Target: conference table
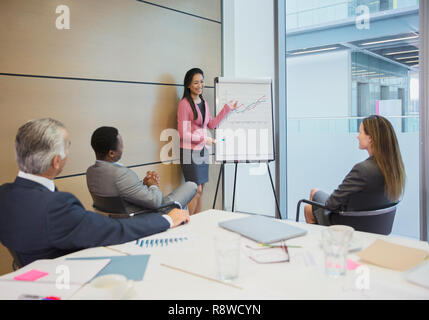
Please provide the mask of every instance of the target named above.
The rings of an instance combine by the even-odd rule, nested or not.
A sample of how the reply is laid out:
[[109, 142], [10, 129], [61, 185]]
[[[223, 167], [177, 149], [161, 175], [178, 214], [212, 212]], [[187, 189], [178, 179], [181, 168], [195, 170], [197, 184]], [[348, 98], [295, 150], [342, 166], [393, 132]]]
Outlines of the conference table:
[[[363, 263], [356, 255], [357, 251], [349, 252], [347, 259], [357, 266], [365, 266], [365, 287], [358, 284], [364, 274], [361, 267], [348, 270], [346, 275], [334, 278], [325, 274], [324, 253], [320, 246], [321, 232], [326, 227], [285, 220], [281, 222], [307, 230], [306, 235], [287, 240], [290, 261], [282, 263], [260, 264], [249, 258], [253, 251], [251, 248], [259, 245], [246, 237], [241, 237], [239, 274], [237, 278], [227, 283], [216, 281], [216, 262], [214, 246], [214, 235], [220, 232], [227, 232], [218, 226], [219, 222], [248, 216], [248, 214], [228, 212], [217, 210], [208, 210], [191, 217], [190, 223], [153, 236], [158, 238], [179, 239], [184, 240], [168, 245], [148, 247], [140, 245], [135, 241], [119, 245], [87, 249], [65, 256], [67, 258], [146, 254], [150, 255], [143, 279], [133, 282], [132, 299], [181, 300], [249, 300], [338, 299], [429, 299], [429, 289], [415, 284], [406, 280], [401, 272]], [[378, 238], [397, 244], [429, 251], [429, 243], [398, 236], [385, 236], [355, 231], [352, 242], [359, 248], [365, 249]], [[90, 293], [88, 283], [72, 296], [72, 299], [98, 299]]]

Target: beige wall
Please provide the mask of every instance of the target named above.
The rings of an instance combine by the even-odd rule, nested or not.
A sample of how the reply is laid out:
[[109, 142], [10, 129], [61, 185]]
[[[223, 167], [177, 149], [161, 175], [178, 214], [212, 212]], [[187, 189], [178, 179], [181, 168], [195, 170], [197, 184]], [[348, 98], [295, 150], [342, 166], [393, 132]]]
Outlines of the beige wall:
[[[0, 183], [12, 181], [17, 173], [13, 144], [14, 137], [19, 126], [30, 119], [51, 116], [63, 122], [69, 130], [72, 142], [71, 153], [62, 176], [77, 175], [56, 180], [57, 188], [75, 194], [87, 208], [91, 208], [92, 203], [83, 174], [95, 159], [89, 143], [92, 132], [101, 125], [117, 126], [124, 139], [125, 148], [122, 163], [129, 166], [139, 166], [133, 169], [142, 178], [147, 170], [155, 170], [161, 175], [161, 188], [166, 194], [179, 185], [183, 179], [179, 165], [165, 165], [160, 163], [159, 151], [167, 143], [160, 141], [160, 134], [166, 128], [176, 128], [176, 116], [177, 104], [183, 93], [183, 78], [186, 71], [196, 65], [205, 71], [206, 83], [205, 97], [211, 105], [212, 111], [214, 98], [213, 79], [221, 74], [221, 0], [169, 0], [147, 1], [125, 0], [0, 0], [0, 141], [4, 155], [0, 159]], [[211, 208], [220, 166], [210, 166], [210, 178], [204, 198], [204, 209]], [[66, 5], [70, 8], [71, 30], [57, 30], [55, 23], [58, 16], [55, 11], [58, 5]], [[217, 207], [221, 207], [221, 193], [219, 193]]]

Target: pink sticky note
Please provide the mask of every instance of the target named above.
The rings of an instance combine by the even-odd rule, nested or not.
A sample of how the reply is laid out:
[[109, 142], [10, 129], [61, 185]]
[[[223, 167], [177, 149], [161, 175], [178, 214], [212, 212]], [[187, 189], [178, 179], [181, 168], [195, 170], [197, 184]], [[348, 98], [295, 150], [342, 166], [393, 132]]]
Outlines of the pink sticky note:
[[347, 264], [346, 266], [347, 270], [354, 270], [360, 266], [360, 264], [356, 263], [356, 262], [349, 259], [347, 259], [346, 264]]
[[14, 277], [14, 280], [25, 281], [35, 281], [49, 274], [47, 273], [42, 271], [38, 271], [38, 270], [33, 269], [29, 271], [18, 276]]

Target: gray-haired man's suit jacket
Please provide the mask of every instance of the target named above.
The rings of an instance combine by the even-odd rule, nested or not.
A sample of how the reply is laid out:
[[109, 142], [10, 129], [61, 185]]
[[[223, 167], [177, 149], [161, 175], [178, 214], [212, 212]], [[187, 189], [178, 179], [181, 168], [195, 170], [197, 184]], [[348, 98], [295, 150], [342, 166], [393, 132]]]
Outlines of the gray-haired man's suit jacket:
[[142, 183], [134, 171], [120, 164], [102, 161], [97, 161], [94, 165], [88, 168], [86, 175], [88, 188], [91, 194], [95, 194], [99, 196], [110, 197], [119, 196], [125, 201], [127, 212], [137, 211], [143, 209], [157, 209], [161, 204], [172, 201], [178, 201], [184, 209], [196, 193], [197, 186], [192, 182], [187, 182], [179, 187], [170, 194], [164, 197], [158, 187], [154, 186], [148, 187]]

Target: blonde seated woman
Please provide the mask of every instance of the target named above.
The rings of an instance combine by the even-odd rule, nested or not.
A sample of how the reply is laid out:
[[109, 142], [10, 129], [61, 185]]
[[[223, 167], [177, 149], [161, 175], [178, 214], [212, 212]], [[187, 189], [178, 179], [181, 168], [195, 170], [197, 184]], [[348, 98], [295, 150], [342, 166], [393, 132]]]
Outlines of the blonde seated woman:
[[405, 170], [395, 132], [390, 122], [384, 117], [377, 115], [373, 115], [364, 119], [360, 125], [358, 138], [359, 142], [359, 149], [367, 151], [369, 156], [366, 160], [356, 164], [335, 191], [330, 195], [318, 189], [311, 189], [310, 200], [320, 203], [328, 208], [329, 210], [310, 205], [304, 207], [305, 218], [307, 223], [325, 225], [335, 224], [335, 221], [331, 221], [330, 212], [335, 211], [361, 211], [381, 209], [396, 204], [403, 193], [405, 185]]

